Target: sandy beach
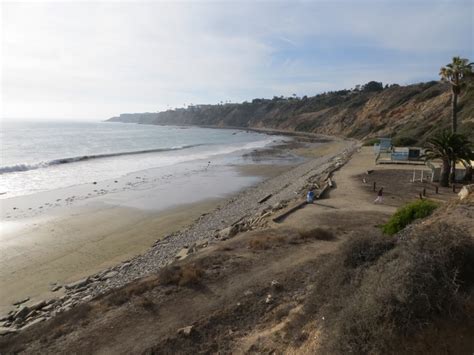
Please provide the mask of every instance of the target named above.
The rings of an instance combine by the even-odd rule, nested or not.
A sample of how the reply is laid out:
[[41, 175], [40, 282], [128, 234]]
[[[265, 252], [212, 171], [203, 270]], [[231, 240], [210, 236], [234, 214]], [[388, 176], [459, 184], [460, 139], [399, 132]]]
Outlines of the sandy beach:
[[[162, 180], [154, 180], [153, 170], [134, 173], [123, 178], [43, 192], [32, 195], [1, 200], [2, 228], [0, 254], [0, 279], [1, 289], [0, 314], [4, 314], [13, 308], [13, 303], [19, 300], [29, 298], [28, 304], [44, 299], [61, 297], [65, 294], [62, 286], [122, 263], [147, 251], [157, 240], [181, 230], [233, 199], [239, 191], [262, 181], [278, 177], [303, 161], [286, 157], [286, 164], [273, 164], [276, 155], [295, 154], [296, 150], [310, 149], [297, 145], [251, 154], [252, 164], [230, 166], [193, 177], [192, 184], [186, 179], [168, 184]], [[338, 142], [321, 144], [324, 153], [331, 149], [339, 151], [342, 143]], [[209, 233], [214, 233], [214, 229], [209, 229]]]

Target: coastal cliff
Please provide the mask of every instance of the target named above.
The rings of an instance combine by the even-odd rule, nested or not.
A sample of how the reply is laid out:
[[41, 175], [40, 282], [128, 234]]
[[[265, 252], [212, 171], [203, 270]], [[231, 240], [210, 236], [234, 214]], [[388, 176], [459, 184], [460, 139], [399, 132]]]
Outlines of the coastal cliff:
[[[439, 82], [431, 82], [402, 86], [395, 84], [385, 88], [379, 83], [371, 82], [356, 90], [343, 90], [325, 93], [310, 97], [275, 97], [271, 99], [255, 99], [250, 102], [209, 105], [200, 105], [154, 113], [123, 114], [107, 121], [147, 124], [178, 125], [198, 125], [224, 127], [264, 128], [317, 133], [357, 138], [366, 140], [382, 136], [392, 136], [396, 144], [410, 144], [421, 143], [436, 130], [450, 127], [451, 95], [449, 85]], [[460, 97], [458, 118], [461, 132], [468, 134], [474, 132], [474, 88], [469, 88]]]

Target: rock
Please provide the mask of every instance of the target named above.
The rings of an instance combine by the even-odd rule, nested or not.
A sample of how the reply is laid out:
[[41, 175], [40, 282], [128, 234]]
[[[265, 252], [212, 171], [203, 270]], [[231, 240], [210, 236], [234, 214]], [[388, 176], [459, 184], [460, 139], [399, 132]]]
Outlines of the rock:
[[239, 226], [235, 225], [223, 229], [218, 232], [218, 237], [223, 240], [225, 240], [231, 238], [237, 234], [239, 230]]
[[122, 270], [127, 268], [132, 264], [129, 262], [127, 262], [125, 263], [120, 266], [120, 270]]
[[16, 333], [17, 331], [16, 329], [5, 327], [0, 327], [0, 336], [3, 336], [9, 334]]
[[253, 295], [253, 292], [249, 290], [247, 290], [244, 292], [244, 296], [248, 296], [246, 297]]
[[42, 300], [42, 301], [37, 302], [32, 305], [31, 305], [28, 307], [32, 310], [38, 310], [42, 308], [46, 305], [46, 301]]
[[458, 195], [461, 201], [462, 200], [468, 197], [469, 195], [474, 193], [474, 184], [470, 184], [472, 185], [468, 185], [464, 186], [458, 194]]
[[273, 280], [271, 283], [271, 287], [277, 290], [282, 289], [282, 285], [276, 280]]
[[100, 278], [103, 280], [105, 280], [115, 277], [117, 274], [118, 276], [118, 271], [110, 271], [108, 272]]
[[36, 319], [27, 324], [21, 328], [20, 327], [20, 331], [23, 331], [37, 324], [46, 320], [46, 318], [44, 317], [40, 317]]
[[53, 285], [50, 289], [51, 292], [55, 292], [61, 289], [62, 287], [62, 285]]
[[175, 258], [179, 260], [185, 259], [188, 255], [188, 248], [184, 248], [182, 249], [176, 254]]
[[54, 307], [55, 306], [54, 303], [52, 303], [42, 308], [42, 311], [46, 311], [47, 312], [51, 311]]
[[26, 297], [26, 298], [20, 300], [13, 303], [13, 305], [16, 305], [17, 306], [22, 304], [30, 300], [30, 297]]
[[19, 319], [19, 320], [23, 319], [30, 313], [30, 309], [28, 307], [24, 306], [20, 308], [13, 316], [14, 319]]
[[88, 284], [90, 280], [88, 276], [87, 278], [79, 280], [75, 282], [69, 284], [64, 287], [68, 290], [73, 289], [77, 289], [82, 287]]
[[266, 298], [265, 303], [268, 304], [272, 302], [273, 300], [273, 298], [271, 294], [268, 294]]
[[86, 302], [92, 299], [93, 297], [92, 295], [88, 295], [81, 299], [82, 302]]
[[184, 334], [182, 335], [188, 336], [190, 335], [193, 329], [193, 328], [192, 324], [191, 326], [188, 326], [178, 329], [177, 333], [180, 334]]

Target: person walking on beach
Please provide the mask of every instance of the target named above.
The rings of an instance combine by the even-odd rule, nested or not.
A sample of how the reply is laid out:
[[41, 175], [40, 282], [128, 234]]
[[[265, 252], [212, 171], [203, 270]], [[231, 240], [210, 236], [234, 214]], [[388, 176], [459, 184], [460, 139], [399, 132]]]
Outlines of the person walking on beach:
[[374, 203], [383, 203], [383, 186], [378, 192], [377, 197], [374, 201]]

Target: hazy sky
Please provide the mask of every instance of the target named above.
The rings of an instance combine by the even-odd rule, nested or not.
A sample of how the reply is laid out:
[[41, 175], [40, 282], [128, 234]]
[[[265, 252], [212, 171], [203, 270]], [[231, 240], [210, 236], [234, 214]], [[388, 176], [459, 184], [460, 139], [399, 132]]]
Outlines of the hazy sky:
[[371, 80], [401, 84], [438, 79], [439, 67], [448, 62], [454, 54], [474, 60], [473, 37], [474, 1], [449, 0], [401, 1], [332, 0], [307, 2], [247, 1], [138, 2], [102, 1], [2, 2], [1, 7], [1, 117], [103, 119], [126, 112], [150, 112], [192, 103], [214, 103], [224, 100], [240, 101], [277, 95], [313, 95], [323, 91], [353, 87]]

